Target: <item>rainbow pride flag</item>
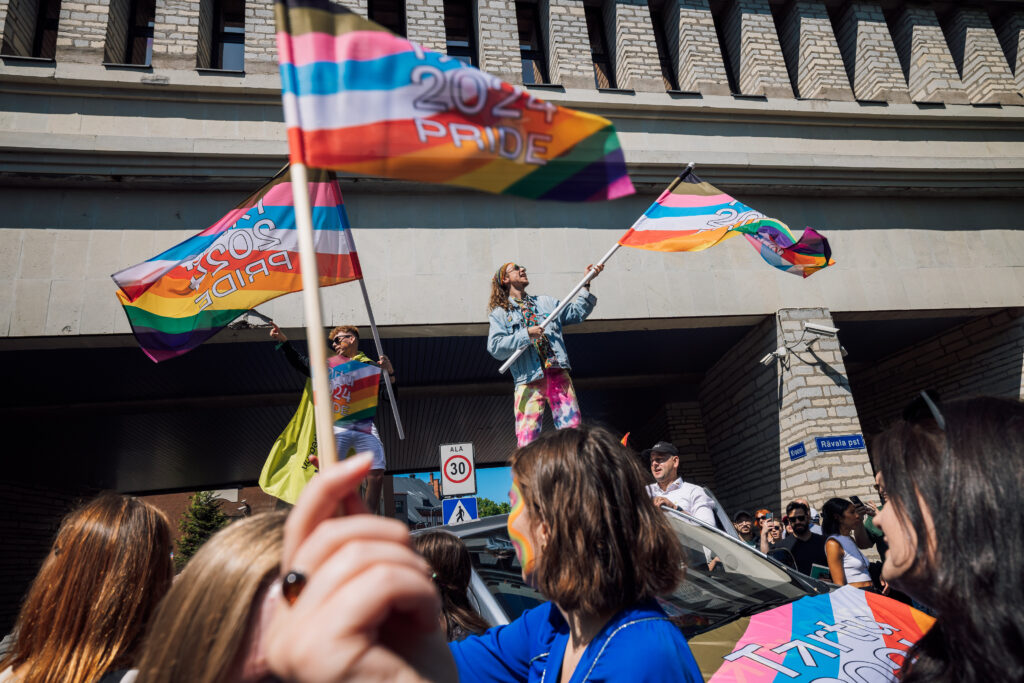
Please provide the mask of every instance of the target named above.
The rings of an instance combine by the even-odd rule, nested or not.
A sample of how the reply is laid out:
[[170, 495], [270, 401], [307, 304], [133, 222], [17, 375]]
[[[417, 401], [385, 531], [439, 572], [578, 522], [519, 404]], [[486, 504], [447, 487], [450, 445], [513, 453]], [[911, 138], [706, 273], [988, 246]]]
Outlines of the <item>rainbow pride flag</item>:
[[815, 681], [893, 681], [911, 646], [926, 633], [934, 622], [933, 618], [896, 600], [848, 586], [827, 594], [805, 597], [793, 602], [694, 636], [688, 642], [704, 678], [711, 683], [811, 683]]
[[831, 250], [827, 238], [808, 227], [798, 241], [785, 223], [769, 217], [726, 194], [700, 178], [688, 167], [661, 195], [620, 239], [618, 244], [643, 249], [668, 252], [701, 251], [739, 234], [743, 234], [769, 264], [781, 270], [807, 277], [819, 270], [835, 263], [831, 258]]
[[358, 423], [370, 420], [374, 417], [377, 409], [379, 384], [381, 376], [381, 367], [340, 356], [333, 356], [328, 361], [328, 378], [332, 402], [332, 414], [335, 425], [350, 427]]
[[610, 200], [634, 193], [614, 125], [602, 117], [553, 105], [449, 56], [429, 51], [328, 0], [275, 0], [278, 51], [286, 122], [292, 162], [374, 176], [448, 184], [529, 198], [574, 201]]
[[[233, 320], [255, 306], [282, 295], [302, 289], [291, 185], [287, 168], [205, 230], [149, 260], [111, 275], [120, 290], [116, 292], [142, 350], [155, 362], [182, 355], [218, 333]], [[359, 262], [348, 233], [349, 227], [340, 190], [331, 172], [309, 168], [309, 183], [320, 286], [327, 286], [362, 278]]]

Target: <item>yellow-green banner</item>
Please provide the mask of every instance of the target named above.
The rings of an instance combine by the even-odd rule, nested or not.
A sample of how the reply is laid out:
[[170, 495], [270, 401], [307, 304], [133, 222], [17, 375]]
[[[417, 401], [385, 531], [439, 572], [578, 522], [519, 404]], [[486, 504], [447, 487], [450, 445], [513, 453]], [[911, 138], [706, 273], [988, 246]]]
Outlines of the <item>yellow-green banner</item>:
[[259, 479], [259, 484], [263, 491], [291, 504], [295, 504], [302, 490], [318, 470], [309, 459], [317, 454], [317, 447], [312, 396], [311, 380], [307, 380], [299, 405], [291, 420], [275, 442], [265, 463]]

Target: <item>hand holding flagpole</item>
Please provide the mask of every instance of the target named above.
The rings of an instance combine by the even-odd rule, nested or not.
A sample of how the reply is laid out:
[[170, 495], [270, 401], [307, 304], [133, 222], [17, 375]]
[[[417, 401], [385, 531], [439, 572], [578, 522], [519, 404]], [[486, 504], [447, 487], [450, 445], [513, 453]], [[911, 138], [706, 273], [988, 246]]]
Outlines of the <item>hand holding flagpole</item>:
[[[583, 279], [561, 300], [559, 304], [541, 324], [540, 326], [544, 331], [552, 321], [556, 320], [561, 313], [573, 300], [577, 293], [591, 281], [599, 273], [601, 268], [618, 249], [620, 245], [616, 243], [593, 267], [589, 269]], [[513, 362], [529, 348], [529, 344], [516, 350], [502, 365], [499, 369], [499, 373], [505, 373]]]

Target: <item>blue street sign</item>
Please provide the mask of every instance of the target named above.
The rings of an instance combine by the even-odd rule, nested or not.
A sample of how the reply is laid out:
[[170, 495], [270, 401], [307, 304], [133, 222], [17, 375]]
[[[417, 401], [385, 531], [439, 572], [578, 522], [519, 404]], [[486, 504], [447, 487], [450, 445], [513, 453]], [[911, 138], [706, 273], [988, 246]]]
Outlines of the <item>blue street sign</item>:
[[855, 434], [855, 435], [824, 437], [815, 437], [816, 447], [818, 452], [828, 452], [848, 450], [854, 450], [866, 448], [862, 434]]
[[807, 452], [804, 444], [802, 441], [788, 447], [790, 460], [793, 461], [797, 460], [807, 455]]
[[473, 521], [478, 519], [478, 514], [477, 499], [474, 497], [464, 497], [462, 498], [450, 498], [442, 500], [442, 512], [445, 525], [455, 525]]

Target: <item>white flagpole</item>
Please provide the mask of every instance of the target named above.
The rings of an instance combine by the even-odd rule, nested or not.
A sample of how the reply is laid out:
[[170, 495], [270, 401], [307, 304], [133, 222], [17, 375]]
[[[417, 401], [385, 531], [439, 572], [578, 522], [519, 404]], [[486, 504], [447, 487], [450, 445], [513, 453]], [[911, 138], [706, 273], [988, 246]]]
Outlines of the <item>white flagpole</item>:
[[327, 367], [327, 354], [321, 304], [318, 268], [314, 241], [306, 165], [301, 163], [292, 163], [290, 169], [290, 179], [292, 187], [303, 289], [303, 298], [312, 385], [317, 444], [320, 467], [325, 469], [338, 461], [334, 435]]
[[[584, 277], [569, 293], [540, 325], [542, 329], [546, 329], [551, 322], [558, 318], [560, 314], [574, 299], [575, 295], [597, 274], [589, 269]], [[499, 373], [504, 373], [520, 355], [526, 351], [530, 346], [529, 344], [517, 349], [502, 365], [499, 369]], [[594, 266], [603, 266], [610, 258], [621, 246], [617, 241], [616, 243]]]

